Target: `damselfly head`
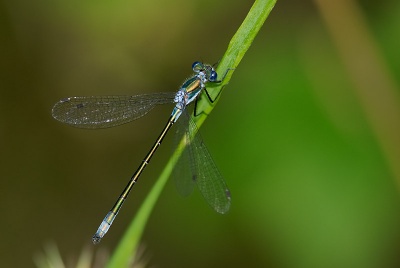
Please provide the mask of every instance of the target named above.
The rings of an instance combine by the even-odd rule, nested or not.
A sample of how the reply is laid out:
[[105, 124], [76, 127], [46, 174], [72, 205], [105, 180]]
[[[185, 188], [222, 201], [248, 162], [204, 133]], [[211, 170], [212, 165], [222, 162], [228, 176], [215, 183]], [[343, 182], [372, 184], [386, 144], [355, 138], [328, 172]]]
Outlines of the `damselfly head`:
[[192, 68], [195, 73], [197, 73], [203, 70], [204, 68], [204, 64], [201, 62], [196, 61], [196, 63], [195, 61], [192, 65]]
[[204, 77], [206, 81], [204, 81], [204, 82], [208, 81], [213, 82], [217, 81], [217, 74], [213, 67], [211, 65], [205, 64], [197, 61], [192, 64], [192, 68], [194, 72], [200, 74]]

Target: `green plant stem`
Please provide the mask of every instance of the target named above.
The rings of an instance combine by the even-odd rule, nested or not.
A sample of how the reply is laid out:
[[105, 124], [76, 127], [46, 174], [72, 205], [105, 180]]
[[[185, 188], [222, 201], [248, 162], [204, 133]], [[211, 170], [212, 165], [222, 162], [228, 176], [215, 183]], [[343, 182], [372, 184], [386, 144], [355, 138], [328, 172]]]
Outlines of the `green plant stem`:
[[[219, 79], [224, 79], [219, 85], [215, 85], [215, 84], [207, 86], [208, 91], [213, 99], [221, 95], [223, 89], [229, 82], [234, 72], [255, 38], [263, 24], [273, 8], [277, 0], [256, 0], [240, 27], [232, 38], [224, 55], [219, 63], [216, 71], [219, 75]], [[202, 112], [200, 116], [193, 118], [198, 128], [200, 127], [217, 102], [218, 98], [211, 104], [206, 96], [203, 94], [197, 105], [198, 109]]]
[[[200, 115], [194, 118], [198, 129], [213, 109], [224, 86], [228, 84], [235, 70], [256, 36], [275, 4], [277, 0], [256, 0], [245, 19], [231, 40], [227, 50], [218, 65], [217, 72], [223, 81], [217, 85], [211, 85], [207, 87], [208, 91], [212, 97], [217, 99], [211, 104], [206, 97], [202, 96], [197, 105]], [[132, 255], [137, 249], [146, 224], [154, 206], [164, 187], [183, 149], [183, 143], [181, 143], [170, 159], [133, 220], [128, 228], [119, 244], [108, 262], [107, 267], [126, 267], [129, 262], [132, 261]]]

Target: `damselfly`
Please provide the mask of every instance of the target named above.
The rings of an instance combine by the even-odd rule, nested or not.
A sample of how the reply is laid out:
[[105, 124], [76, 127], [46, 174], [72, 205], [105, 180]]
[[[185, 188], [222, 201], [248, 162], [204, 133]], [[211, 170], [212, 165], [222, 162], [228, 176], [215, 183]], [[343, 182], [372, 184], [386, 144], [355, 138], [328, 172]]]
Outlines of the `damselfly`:
[[100, 225], [92, 240], [96, 245], [107, 232], [130, 192], [171, 127], [180, 117], [181, 127], [177, 131], [179, 139], [185, 139], [186, 146], [183, 152], [187, 157], [181, 157], [176, 168], [180, 168], [185, 158], [189, 160], [191, 176], [185, 178], [177, 177], [178, 190], [185, 194], [190, 193], [195, 184], [208, 203], [216, 212], [225, 213], [229, 210], [231, 199], [230, 193], [228, 188], [197, 131], [196, 125], [187, 113], [186, 106], [193, 102], [195, 103], [194, 113], [196, 114], [196, 103], [199, 96], [204, 91], [211, 102], [213, 102], [206, 88], [206, 83], [219, 83], [216, 72], [212, 66], [195, 61], [192, 66], [194, 74], [185, 81], [177, 92], [147, 94], [132, 96], [107, 96], [71, 97], [61, 100], [54, 105], [52, 112], [53, 117], [58, 120], [74, 127], [92, 129], [112, 127], [133, 121], [145, 115], [157, 105], [175, 103], [175, 106], [164, 128], [154, 144], [134, 174], [117, 200]]

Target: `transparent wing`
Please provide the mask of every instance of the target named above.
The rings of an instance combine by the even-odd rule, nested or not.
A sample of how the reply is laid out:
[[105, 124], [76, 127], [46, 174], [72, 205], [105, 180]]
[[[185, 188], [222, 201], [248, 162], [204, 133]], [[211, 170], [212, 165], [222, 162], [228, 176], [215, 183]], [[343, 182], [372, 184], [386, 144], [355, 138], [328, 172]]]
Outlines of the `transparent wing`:
[[157, 93], [132, 96], [100, 96], [78, 97], [71, 97], [61, 100], [54, 105], [52, 112], [54, 118], [62, 122], [78, 128], [87, 128], [91, 129], [98, 128], [107, 128], [127, 123], [139, 118], [146, 114], [157, 105], [162, 104], [173, 103], [175, 95], [172, 91], [167, 93]]
[[[186, 146], [181, 155], [174, 169], [173, 174], [173, 178], [177, 189], [180, 194], [185, 197], [192, 193], [194, 188], [195, 182], [193, 175], [191, 164], [194, 161], [192, 152], [190, 153], [191, 148], [188, 146]], [[189, 116], [185, 109], [182, 114], [175, 124], [174, 147], [172, 148], [176, 149], [183, 140], [186, 144], [189, 142], [190, 138], [188, 130], [189, 120]]]
[[[229, 210], [231, 201], [230, 192], [224, 180], [212, 158], [200, 135], [197, 131], [197, 127], [193, 120], [189, 117], [187, 113], [182, 113], [180, 120], [189, 122], [186, 129], [186, 135], [188, 142], [184, 153], [188, 154], [187, 158], [191, 163], [190, 165], [192, 174], [187, 180], [186, 184], [182, 183], [178, 184], [180, 186], [190, 186], [183, 189], [190, 190], [191, 184], [196, 184], [200, 192], [209, 205], [218, 212], [224, 214]], [[190, 142], [190, 137], [192, 138]]]

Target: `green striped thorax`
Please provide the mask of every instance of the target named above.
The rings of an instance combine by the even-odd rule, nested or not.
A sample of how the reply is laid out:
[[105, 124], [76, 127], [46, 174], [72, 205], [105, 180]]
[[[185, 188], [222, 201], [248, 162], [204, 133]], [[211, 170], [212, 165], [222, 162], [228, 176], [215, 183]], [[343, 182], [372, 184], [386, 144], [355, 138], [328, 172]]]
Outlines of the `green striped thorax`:
[[172, 113], [172, 115], [174, 118], [174, 123], [178, 119], [185, 107], [195, 100], [205, 87], [206, 82], [217, 82], [217, 74], [215, 70], [211, 65], [196, 61], [192, 64], [192, 68], [194, 75], [186, 79], [175, 96], [174, 101], [176, 104], [175, 108]]

